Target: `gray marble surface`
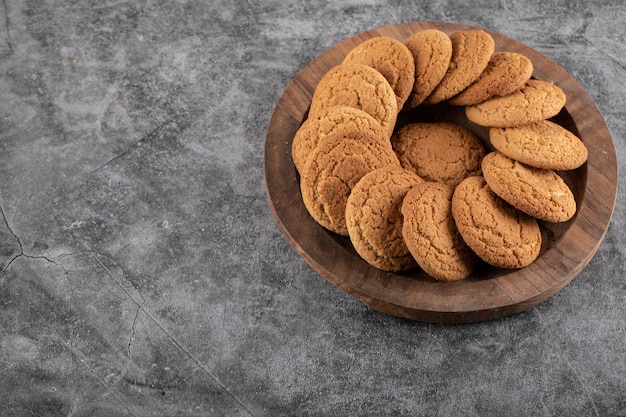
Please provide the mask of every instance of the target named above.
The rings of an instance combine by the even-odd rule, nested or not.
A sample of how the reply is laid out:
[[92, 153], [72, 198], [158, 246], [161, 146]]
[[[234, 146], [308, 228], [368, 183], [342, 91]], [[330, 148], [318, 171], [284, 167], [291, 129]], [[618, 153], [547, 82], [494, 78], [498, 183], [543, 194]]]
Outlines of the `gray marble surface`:
[[0, 9], [0, 413], [13, 416], [626, 416], [626, 261], [624, 177], [620, 175], [615, 213], [605, 240], [591, 262], [573, 282], [547, 301], [522, 313], [495, 321], [462, 325], [442, 325], [405, 321], [373, 311], [325, 281], [295, 253], [274, 221], [265, 196], [263, 162], [265, 132], [274, 107], [284, 88], [305, 64], [338, 41], [375, 27], [415, 20], [454, 22], [491, 29], [531, 46], [566, 69], [592, 96], [612, 133], [621, 173], [626, 159], [626, 9], [622, 0], [464, 1], [417, 2], [369, 0], [319, 1], [3, 0]]

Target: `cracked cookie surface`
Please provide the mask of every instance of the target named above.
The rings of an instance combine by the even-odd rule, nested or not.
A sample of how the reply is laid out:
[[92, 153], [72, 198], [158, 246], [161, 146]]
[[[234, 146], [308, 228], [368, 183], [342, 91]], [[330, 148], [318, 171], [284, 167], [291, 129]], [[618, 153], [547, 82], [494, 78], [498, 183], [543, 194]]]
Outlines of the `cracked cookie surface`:
[[489, 137], [492, 145], [498, 150], [511, 158], [532, 166], [539, 168], [558, 170], [571, 170], [579, 167], [587, 161], [588, 151], [582, 140], [565, 128], [551, 121], [544, 120], [517, 127], [503, 128], [490, 128]]
[[314, 92], [309, 111], [309, 118], [317, 118], [325, 108], [336, 106], [348, 106], [358, 108], [366, 112], [376, 119], [390, 136], [394, 130], [398, 112], [397, 98], [390, 84], [379, 71], [369, 66], [361, 64], [342, 64], [332, 68], [322, 77]]
[[376, 169], [391, 165], [399, 168], [400, 164], [388, 141], [384, 141], [363, 132], [351, 132], [346, 134], [335, 134], [325, 137], [308, 157], [301, 177], [300, 186], [304, 204], [311, 215], [318, 223], [327, 229], [344, 236], [348, 235], [345, 218], [346, 202], [354, 186], [365, 174]]
[[466, 116], [471, 121], [481, 126], [494, 127], [510, 127], [519, 126], [547, 119], [557, 115], [564, 106], [566, 101], [566, 95], [562, 89], [546, 81], [530, 79], [523, 88], [509, 95], [490, 99], [474, 106], [465, 107]]
[[438, 280], [445, 281], [455, 281], [463, 279], [469, 276], [475, 268], [478, 258], [467, 245], [459, 233], [451, 213], [451, 204], [454, 188], [445, 184], [433, 182], [424, 182], [413, 187], [404, 198], [402, 206], [403, 222], [402, 234], [409, 250], [421, 268], [431, 276]]
[[367, 173], [354, 187], [347, 201], [346, 210], [346, 222], [350, 239], [357, 253], [367, 262], [371, 265], [382, 270], [399, 272], [409, 270], [417, 267], [417, 263], [409, 251], [402, 235], [402, 221], [401, 206], [406, 193], [413, 187], [423, 181], [420, 177], [399, 167], [387, 167]]
[[345, 106], [336, 106], [325, 109], [318, 118], [309, 118], [304, 121], [294, 136], [292, 144], [292, 158], [298, 172], [302, 172], [307, 158], [313, 151], [319, 142], [325, 137], [332, 134], [346, 134], [352, 131], [363, 132], [368, 133], [383, 140], [389, 140], [388, 134], [382, 127], [379, 122], [366, 112], [357, 108]]
[[427, 104], [433, 104], [448, 100], [465, 89], [480, 76], [486, 67], [495, 49], [495, 43], [492, 37], [487, 32], [478, 29], [456, 32], [450, 35], [450, 39], [452, 43], [452, 54], [448, 68], [443, 78], [428, 97], [423, 102]]
[[410, 51], [413, 56], [415, 67], [415, 79], [411, 93], [405, 104], [404, 108], [408, 110], [416, 107], [422, 103], [432, 92], [441, 81], [446, 73], [452, 56], [452, 43], [449, 36], [445, 33], [436, 29], [425, 29], [414, 34], [404, 40], [404, 43]]
[[481, 171], [481, 161], [485, 153], [484, 147], [478, 138], [470, 131], [463, 126], [448, 122], [441, 122], [437, 123], [410, 123], [399, 129], [391, 138], [392, 145], [403, 167], [414, 172], [427, 181], [436, 181], [455, 186], [468, 176], [479, 175]]
[[488, 99], [508, 95], [522, 88], [531, 77], [533, 70], [533, 65], [529, 58], [519, 53], [511, 52], [494, 52], [485, 69], [478, 79], [457, 95], [452, 98], [448, 101], [451, 105], [463, 106], [476, 105]]
[[452, 214], [456, 225], [461, 235], [470, 248], [484, 261], [496, 267], [512, 269], [520, 268], [530, 265], [538, 256], [541, 249], [541, 233], [536, 219], [511, 206], [493, 192], [483, 177], [475, 176], [466, 179], [457, 186], [452, 197]]
[[382, 36], [372, 38], [365, 41], [358, 45], [349, 52], [343, 60], [343, 64], [356, 63], [373, 67], [381, 73], [387, 80], [394, 91], [397, 98], [398, 109], [402, 108], [412, 90], [415, 79], [415, 67], [412, 54], [402, 41], [390, 37]]
[[482, 163], [483, 175], [490, 188], [499, 196], [513, 206], [527, 214], [538, 219], [550, 222], [561, 222], [569, 220], [576, 213], [576, 201], [570, 189], [562, 178], [552, 170], [532, 167], [512, 159], [497, 150], [485, 156]]

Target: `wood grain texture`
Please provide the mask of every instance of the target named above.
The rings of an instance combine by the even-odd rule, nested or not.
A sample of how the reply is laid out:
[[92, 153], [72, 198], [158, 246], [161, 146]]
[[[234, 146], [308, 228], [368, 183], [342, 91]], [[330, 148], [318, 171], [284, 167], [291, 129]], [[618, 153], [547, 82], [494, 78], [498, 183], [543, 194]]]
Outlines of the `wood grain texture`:
[[[565, 91], [568, 99], [565, 108], [552, 120], [570, 130], [582, 139], [589, 151], [588, 161], [579, 169], [560, 173], [573, 191], [579, 211], [569, 222], [554, 224], [540, 222], [544, 241], [540, 256], [532, 265], [519, 270], [503, 270], [483, 264], [466, 280], [449, 283], [436, 281], [420, 270], [404, 274], [389, 273], [371, 267], [356, 254], [348, 239], [326, 231], [311, 218], [303, 205], [299, 187], [299, 178], [291, 158], [291, 145], [294, 134], [305, 118], [315, 86], [328, 69], [338, 64], [353, 47], [374, 36], [390, 36], [401, 40], [422, 29], [435, 28], [450, 34], [456, 31], [475, 28], [455, 24], [428, 22], [410, 22], [376, 29], [356, 35], [337, 44], [313, 60], [296, 75], [286, 88], [278, 102], [267, 129], [265, 148], [265, 178], [268, 201], [278, 225], [298, 254], [321, 275], [333, 284], [372, 308], [384, 313], [419, 321], [456, 323], [489, 320], [521, 312], [547, 299], [573, 280], [593, 257], [605, 235], [613, 212], [617, 190], [617, 161], [611, 135], [596, 105], [580, 85], [561, 67], [536, 51], [514, 40], [494, 32], [489, 32], [494, 38], [496, 51], [520, 52], [530, 58], [534, 66], [533, 77], [554, 83]], [[419, 108], [401, 115], [397, 125], [411, 121], [452, 121], [471, 129], [491, 150], [486, 129], [467, 121], [461, 109], [444, 104]]]

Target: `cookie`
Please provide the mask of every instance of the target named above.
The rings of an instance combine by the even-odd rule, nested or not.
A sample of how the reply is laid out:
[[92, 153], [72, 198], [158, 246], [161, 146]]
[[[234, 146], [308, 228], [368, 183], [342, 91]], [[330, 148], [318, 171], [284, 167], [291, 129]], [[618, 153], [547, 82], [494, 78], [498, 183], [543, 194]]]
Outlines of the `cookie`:
[[307, 158], [301, 178], [300, 185], [304, 205], [315, 220], [325, 228], [341, 235], [347, 236], [348, 232], [345, 221], [345, 211], [347, 199], [354, 185], [368, 172], [390, 165], [400, 167], [399, 162], [392, 149], [390, 143], [363, 132], [356, 131], [344, 134], [332, 134], [324, 138]]
[[324, 109], [335, 106], [346, 106], [359, 108], [374, 117], [383, 127], [390, 137], [394, 129], [398, 112], [397, 98], [389, 83], [379, 71], [369, 66], [361, 64], [343, 64], [331, 68], [322, 78], [315, 89], [309, 111], [309, 118], [318, 118]]
[[417, 264], [406, 246], [402, 234], [402, 221], [401, 206], [406, 193], [414, 186], [424, 181], [420, 177], [399, 167], [388, 167], [376, 170], [364, 175], [354, 187], [348, 199], [345, 213], [347, 227], [350, 239], [357, 253], [367, 262], [371, 265], [382, 270], [398, 272], [416, 268]]
[[414, 172], [427, 181], [435, 181], [454, 186], [461, 182], [466, 177], [480, 174], [481, 161], [485, 153], [485, 149], [479, 139], [470, 131], [463, 126], [447, 122], [439, 122], [437, 123], [413, 123], [405, 125], [396, 132], [391, 138], [392, 146], [404, 168]]
[[474, 106], [466, 106], [465, 110], [467, 118], [478, 125], [490, 127], [514, 127], [547, 119], [557, 115], [564, 106], [566, 101], [566, 95], [562, 89], [546, 81], [530, 79], [523, 88], [509, 95], [490, 99]]
[[438, 280], [445, 281], [457, 281], [468, 277], [475, 268], [478, 258], [467, 245], [458, 231], [451, 213], [451, 204], [454, 188], [444, 184], [433, 182], [424, 182], [413, 187], [405, 196], [401, 210], [403, 217], [403, 223], [402, 234], [409, 251], [422, 269], [431, 276]]
[[542, 241], [540, 230], [536, 219], [511, 206], [493, 192], [482, 176], [474, 176], [466, 179], [457, 186], [452, 197], [452, 214], [456, 225], [461, 235], [470, 248], [484, 261], [496, 267], [512, 269], [525, 267], [532, 263], [539, 255]]
[[435, 104], [446, 100], [456, 95], [465, 89], [479, 77], [485, 69], [495, 49], [495, 43], [492, 37], [487, 32], [477, 29], [472, 30], [454, 32], [450, 37], [452, 45], [452, 54], [450, 62], [445, 75], [429, 96], [423, 102], [427, 104]]
[[562, 222], [571, 219], [576, 211], [576, 201], [570, 189], [561, 177], [551, 170], [531, 167], [508, 157], [497, 150], [485, 156], [482, 163], [482, 168], [484, 177], [491, 190], [514, 207], [535, 218], [549, 222]]
[[519, 53], [511, 52], [494, 52], [485, 69], [477, 80], [460, 93], [448, 101], [451, 105], [464, 106], [476, 105], [488, 99], [508, 95], [522, 88], [531, 77], [533, 70], [533, 65], [529, 58]]
[[334, 133], [345, 134], [351, 131], [362, 131], [384, 140], [389, 140], [388, 134], [382, 127], [379, 122], [366, 112], [357, 108], [344, 106], [338, 106], [325, 109], [318, 118], [307, 118], [296, 132], [292, 144], [292, 158], [299, 173], [303, 170], [306, 159], [318, 144], [320, 140], [329, 135]]
[[489, 137], [492, 145], [498, 150], [511, 158], [537, 168], [560, 170], [571, 170], [579, 167], [586, 162], [588, 155], [588, 150], [582, 141], [570, 131], [555, 123], [548, 120], [544, 120], [517, 127], [503, 128], [490, 128]]
[[415, 66], [412, 55], [408, 48], [400, 41], [391, 37], [379, 36], [365, 41], [358, 45], [349, 52], [343, 60], [343, 64], [347, 64], [354, 63], [367, 65], [372, 67], [379, 71], [387, 80], [394, 91], [397, 98], [398, 109], [402, 108], [412, 90], [415, 79]]
[[404, 106], [405, 110], [414, 108], [421, 104], [432, 92], [441, 81], [447, 72], [452, 55], [452, 43], [449, 36], [445, 33], [436, 29], [425, 29], [414, 34], [404, 40], [404, 43], [410, 51], [413, 57], [415, 68], [415, 78], [412, 90], [410, 95]]

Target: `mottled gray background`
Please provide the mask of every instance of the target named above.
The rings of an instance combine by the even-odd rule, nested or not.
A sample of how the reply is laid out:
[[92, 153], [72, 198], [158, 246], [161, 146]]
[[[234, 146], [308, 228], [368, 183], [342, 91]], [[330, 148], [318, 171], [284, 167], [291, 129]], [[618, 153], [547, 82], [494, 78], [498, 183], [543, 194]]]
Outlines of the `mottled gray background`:
[[296, 254], [276, 226], [266, 200], [263, 172], [264, 133], [274, 107], [284, 88], [303, 66], [333, 44], [367, 29], [413, 20], [445, 21], [484, 27], [523, 42], [560, 64], [586, 89], [600, 109], [613, 136], [621, 173], [626, 159], [626, 7], [621, 0], [446, 1], [432, 2], [366, 0], [330, 1], [3, 0], [0, 5], [0, 381], [0, 415], [21, 416], [626, 416], [626, 261], [624, 176], [620, 177], [615, 214], [605, 240], [594, 259], [568, 287], [540, 305], [513, 317], [470, 325], [437, 325], [400, 320], [371, 310], [325, 281]]

